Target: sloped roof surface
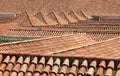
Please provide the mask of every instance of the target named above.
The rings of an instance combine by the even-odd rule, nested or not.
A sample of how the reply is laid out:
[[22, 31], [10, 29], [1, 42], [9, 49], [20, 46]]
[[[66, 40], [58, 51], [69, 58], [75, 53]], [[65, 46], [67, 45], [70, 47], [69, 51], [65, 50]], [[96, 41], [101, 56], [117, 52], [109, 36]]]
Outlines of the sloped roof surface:
[[38, 12], [38, 13], [34, 15], [41, 21], [48, 25], [54, 25], [58, 24], [58, 23], [54, 21], [50, 18], [41, 12]]
[[10, 29], [20, 29], [20, 25], [11, 23], [12, 24], [7, 23], [9, 24], [0, 24], [0, 35], [7, 35], [7, 33], [8, 33]]
[[120, 57], [120, 52], [119, 54], [120, 47], [119, 43], [120, 45], [120, 38], [118, 37], [119, 38], [115, 38], [108, 40], [95, 43], [94, 43], [91, 45], [84, 46], [77, 49], [69, 50], [64, 52], [60, 52], [56, 53], [56, 55], [60, 55], [64, 56], [68, 55], [69, 56], [79, 56], [84, 57], [99, 58], [104, 58], [119, 59]]
[[48, 16], [50, 17], [59, 24], [63, 25], [61, 24], [67, 24], [69, 23], [65, 20], [55, 12], [50, 12]]
[[75, 34], [73, 35], [68, 35], [57, 37], [48, 38], [44, 39], [39, 39], [26, 41], [20, 42], [15, 42], [11, 43], [3, 44], [0, 45], [0, 53], [8, 53], [23, 54], [47, 54], [49, 55], [56, 52], [60, 52], [70, 49], [76, 48], [80, 46], [84, 46], [89, 44], [94, 43], [94, 40], [91, 39], [86, 37], [85, 34]]
[[22, 26], [30, 26], [28, 27], [35, 26], [42, 26], [46, 25], [42, 22], [38, 20], [40, 19], [38, 19], [34, 16], [26, 11], [23, 11], [20, 15], [15, 18], [12, 19], [11, 22], [17, 23], [21, 25]]

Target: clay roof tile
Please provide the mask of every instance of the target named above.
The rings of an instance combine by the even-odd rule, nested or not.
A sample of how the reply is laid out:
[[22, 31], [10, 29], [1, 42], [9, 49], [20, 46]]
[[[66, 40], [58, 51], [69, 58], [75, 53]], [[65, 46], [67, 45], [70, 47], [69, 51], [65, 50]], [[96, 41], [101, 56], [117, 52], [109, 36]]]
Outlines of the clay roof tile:
[[39, 62], [40, 63], [44, 65], [45, 63], [45, 57], [42, 57]]
[[18, 63], [22, 64], [23, 62], [23, 56], [20, 56], [17, 61], [17, 63]]
[[37, 64], [38, 58], [36, 57], [35, 56], [31, 63]]
[[114, 61], [110, 61], [107, 67], [108, 68], [114, 69]]
[[3, 56], [4, 55], [0, 54], [0, 64], [2, 62]]
[[30, 62], [30, 57], [26, 57], [24, 63], [29, 64]]
[[99, 65], [99, 67], [101, 67], [105, 68], [106, 66], [106, 62], [105, 61], [101, 61]]
[[7, 56], [3, 61], [4, 63], [8, 63], [10, 59], [10, 56]]
[[62, 66], [64, 66], [64, 65], [68, 67], [69, 65], [69, 59], [66, 58], [63, 63]]

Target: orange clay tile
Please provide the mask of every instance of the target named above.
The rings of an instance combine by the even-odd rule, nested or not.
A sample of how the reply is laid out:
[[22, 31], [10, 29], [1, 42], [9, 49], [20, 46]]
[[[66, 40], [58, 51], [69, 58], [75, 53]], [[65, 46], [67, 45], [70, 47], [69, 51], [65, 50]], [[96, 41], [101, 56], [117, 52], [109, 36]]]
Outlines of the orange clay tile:
[[103, 76], [104, 72], [105, 67], [106, 69], [106, 65], [105, 61], [101, 61], [99, 65], [96, 73], [95, 76]]
[[77, 75], [79, 75], [77, 76], [83, 75], [87, 72], [88, 64], [87, 60], [84, 60], [81, 65]]
[[73, 76], [76, 75], [77, 71], [77, 68], [79, 64], [79, 61], [78, 60], [74, 60], [74, 61], [70, 70], [68, 75], [71, 76], [72, 73]]
[[108, 68], [114, 69], [114, 61], [110, 61], [107, 67]]
[[24, 73], [23, 72], [19, 72], [18, 75], [19, 76], [24, 76]]
[[4, 55], [0, 54], [0, 64], [2, 62], [3, 56]]
[[13, 71], [10, 76], [17, 76], [17, 72]]
[[4, 76], [10, 76], [10, 72], [9, 71], [5, 71], [3, 75]]
[[100, 67], [97, 69], [97, 71], [95, 75], [96, 76], [103, 76], [104, 72], [104, 68]]
[[90, 65], [90, 67], [87, 72], [86, 75], [88, 76], [90, 76], [88, 75], [93, 76], [96, 68], [97, 62], [96, 61], [92, 61]]
[[104, 76], [113, 76], [113, 70], [110, 68], [109, 67], [106, 71]]
[[101, 61], [99, 65], [99, 67], [107, 68], [106, 67], [106, 62], [105, 61]]

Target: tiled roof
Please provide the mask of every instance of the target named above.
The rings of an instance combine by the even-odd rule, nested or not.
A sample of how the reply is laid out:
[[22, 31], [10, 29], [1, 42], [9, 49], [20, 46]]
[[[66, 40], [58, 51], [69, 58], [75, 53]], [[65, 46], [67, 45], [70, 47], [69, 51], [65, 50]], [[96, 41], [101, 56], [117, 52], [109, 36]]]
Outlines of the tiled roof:
[[48, 16], [59, 24], [61, 25], [66, 24], [67, 24], [69, 23], [65, 20], [59, 15], [55, 12], [50, 12], [48, 15]]
[[17, 42], [2, 44], [0, 44], [0, 53], [8, 53], [23, 54], [48, 54], [48, 55], [58, 52], [66, 51], [67, 50], [77, 48], [81, 46], [83, 46], [94, 43], [94, 40], [91, 39], [86, 37], [85, 34], [76, 34], [72, 35], [69, 35], [57, 37], [53, 37], [49, 38], [41, 39], [30, 40]]
[[119, 46], [120, 42], [120, 37], [116, 37], [118, 38], [115, 38], [107, 40], [94, 43], [91, 45], [91, 44], [86, 46], [82, 46], [82, 47], [71, 50], [68, 50], [63, 52], [59, 52], [53, 55], [67, 56], [76, 56], [80, 57], [78, 56], [84, 57], [99, 58], [107, 58], [116, 59], [120, 59], [120, 53], [119, 52], [120, 48], [120, 44]]
[[42, 27], [42, 29], [48, 30], [46, 29], [51, 30], [59, 30], [66, 31], [64, 30], [69, 31], [73, 31], [86, 32], [119, 32], [120, 26], [120, 24], [82, 24], [84, 25], [80, 24], [71, 24], [67, 25], [63, 25], [59, 26], [55, 25], [57, 26], [51, 26], [49, 27], [45, 26], [47, 27]]
[[20, 15], [12, 19], [11, 22], [20, 24], [22, 26], [30, 26], [28, 27], [35, 26], [44, 26], [46, 24], [44, 23], [31, 14], [26, 11], [23, 11]]
[[11, 29], [19, 29], [21, 27], [17, 24], [10, 23], [12, 24], [6, 23], [8, 24], [0, 24], [0, 35], [2, 35], [2, 36], [7, 34], [10, 28]]
[[65, 12], [61, 12], [61, 14], [60, 14], [62, 18], [66, 19], [69, 23], [77, 23], [78, 21], [69, 15], [67, 15], [69, 14]]
[[34, 36], [47, 37], [60, 36], [69, 34], [73, 34], [73, 32], [69, 31], [61, 31], [47, 30], [26, 30], [16, 29], [12, 29], [14, 30], [10, 30], [7, 34], [9, 36]]
[[58, 23], [54, 21], [43, 13], [42, 12], [38, 12], [38, 13], [34, 15], [41, 21], [48, 25], [56, 25]]
[[70, 11], [69, 14], [70, 15], [74, 18], [78, 20], [79, 21], [83, 20], [87, 20], [88, 19], [84, 17], [84, 14], [83, 16], [79, 15], [74, 11]]
[[89, 35], [87, 36], [89, 37], [96, 41], [101, 41], [110, 39], [115, 38], [120, 36], [120, 32], [116, 33], [118, 32], [109, 33], [109, 32], [102, 33], [96, 32], [90, 32], [85, 34]]
[[85, 58], [87, 59], [82, 58], [78, 58], [62, 57], [57, 57], [45, 56], [47, 57], [39, 56], [22, 55], [0, 54], [0, 55], [0, 64], [1, 62], [0, 69], [0, 76], [32, 76], [57, 76], [55, 75], [62, 76], [94, 76], [118, 76], [120, 75], [119, 64], [120, 66], [120, 61], [116, 60], [118, 61], [103, 59], [95, 59]]

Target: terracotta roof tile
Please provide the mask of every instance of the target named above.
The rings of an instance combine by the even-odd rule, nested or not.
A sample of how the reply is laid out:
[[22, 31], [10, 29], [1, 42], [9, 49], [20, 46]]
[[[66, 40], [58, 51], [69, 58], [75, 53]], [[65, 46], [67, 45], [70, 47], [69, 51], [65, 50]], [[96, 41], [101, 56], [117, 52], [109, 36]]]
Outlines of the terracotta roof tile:
[[74, 60], [74, 61], [70, 70], [68, 74], [68, 76], [75, 76], [77, 73], [77, 68], [79, 64], [79, 61], [78, 60]]
[[3, 55], [1, 53], [0, 55], [0, 63], [1, 63], [3, 59]]
[[97, 62], [96, 61], [92, 61], [90, 65], [90, 67], [87, 72], [86, 75], [87, 76], [93, 76], [97, 65]]

